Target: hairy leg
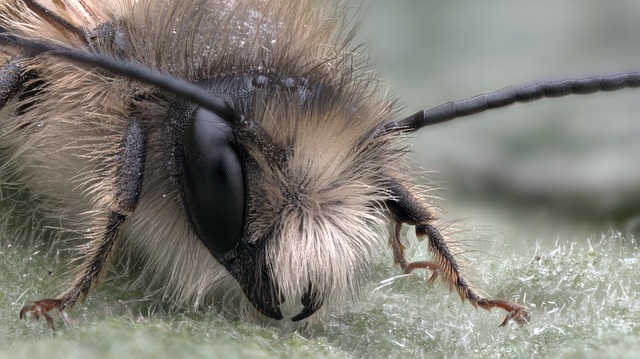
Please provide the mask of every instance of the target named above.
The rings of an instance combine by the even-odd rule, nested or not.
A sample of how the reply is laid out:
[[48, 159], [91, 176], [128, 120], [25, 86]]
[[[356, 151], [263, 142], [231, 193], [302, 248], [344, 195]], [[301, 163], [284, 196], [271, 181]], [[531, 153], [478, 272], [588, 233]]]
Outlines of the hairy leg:
[[[390, 181], [390, 189], [396, 200], [388, 202], [388, 206], [396, 221], [396, 227], [390, 242], [394, 255], [394, 261], [402, 268], [405, 273], [409, 273], [416, 269], [429, 269], [434, 272], [428, 281], [432, 281], [439, 276], [451, 290], [456, 290], [463, 301], [467, 300], [475, 307], [479, 307], [489, 311], [494, 308], [500, 308], [508, 312], [500, 326], [506, 325], [509, 320], [513, 319], [522, 324], [528, 322], [528, 314], [524, 307], [507, 301], [484, 298], [472, 289], [462, 274], [459, 265], [444, 238], [433, 223], [435, 219], [425, 203], [421, 203], [419, 197], [413, 194], [398, 181], [394, 179]], [[427, 239], [430, 251], [433, 256], [433, 261], [425, 261], [411, 262], [407, 260], [404, 254], [404, 247], [400, 240], [400, 230], [403, 223], [415, 226], [416, 235], [420, 239]]]
[[52, 309], [62, 310], [73, 305], [78, 299], [84, 300], [90, 290], [99, 280], [104, 273], [114, 249], [119, 232], [125, 220], [135, 209], [139, 199], [142, 186], [147, 144], [147, 134], [139, 120], [134, 116], [126, 128], [118, 163], [119, 167], [116, 173], [117, 177], [112, 188], [108, 188], [114, 197], [113, 207], [98, 216], [104, 224], [102, 231], [97, 237], [89, 238], [86, 254], [78, 276], [68, 290], [57, 298], [39, 300], [23, 307], [20, 312], [21, 319], [30, 314], [36, 319], [43, 315], [53, 329], [53, 321], [49, 313]]

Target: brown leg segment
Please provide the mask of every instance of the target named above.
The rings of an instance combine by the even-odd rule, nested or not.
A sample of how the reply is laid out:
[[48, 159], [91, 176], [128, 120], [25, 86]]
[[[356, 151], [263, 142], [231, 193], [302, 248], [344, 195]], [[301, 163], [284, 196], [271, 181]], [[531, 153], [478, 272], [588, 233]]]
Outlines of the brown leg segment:
[[49, 326], [54, 330], [54, 323], [49, 312], [54, 309], [61, 311], [68, 307], [73, 306], [78, 299], [84, 300], [90, 290], [99, 280], [104, 273], [114, 248], [118, 234], [127, 216], [133, 212], [138, 202], [143, 181], [143, 173], [146, 156], [147, 136], [138, 119], [134, 117], [126, 128], [123, 144], [123, 150], [120, 157], [119, 168], [114, 190], [116, 199], [115, 204], [116, 210], [111, 211], [106, 221], [106, 225], [102, 236], [92, 240], [96, 243], [90, 243], [91, 248], [77, 278], [71, 287], [59, 297], [54, 299], [43, 299], [24, 306], [21, 310], [19, 315], [20, 319], [26, 318], [28, 314], [37, 319], [41, 316], [45, 317]]
[[466, 299], [475, 307], [479, 307], [489, 311], [494, 308], [500, 308], [508, 312], [500, 327], [505, 326], [509, 320], [513, 319], [520, 324], [525, 324], [530, 319], [524, 307], [502, 300], [495, 300], [484, 298], [477, 294], [468, 284], [460, 272], [457, 262], [448, 248], [444, 239], [435, 227], [427, 224], [427, 225], [416, 225], [416, 234], [420, 237], [428, 237], [430, 249], [435, 259], [443, 279], [449, 286], [450, 290], [456, 289], [463, 301]]
[[[432, 281], [439, 276], [448, 285], [450, 290], [456, 289], [462, 300], [468, 300], [475, 307], [479, 307], [489, 311], [494, 308], [500, 308], [508, 312], [500, 327], [505, 326], [508, 321], [513, 319], [520, 324], [528, 322], [529, 317], [524, 307], [506, 301], [483, 298], [470, 287], [461, 272], [457, 262], [441, 234], [431, 223], [434, 219], [425, 206], [421, 204], [419, 200], [395, 179], [390, 181], [390, 189], [397, 201], [389, 201], [388, 206], [397, 221], [394, 236], [390, 241], [391, 246], [393, 250], [395, 263], [399, 265], [405, 273], [409, 273], [416, 269], [429, 269], [434, 272], [428, 281]], [[414, 225], [419, 239], [427, 238], [434, 261], [410, 262], [404, 257], [404, 247], [400, 241], [400, 229], [403, 223]]]
[[71, 306], [80, 298], [84, 300], [92, 286], [98, 281], [103, 274], [115, 244], [118, 232], [126, 216], [112, 211], [104, 236], [95, 251], [84, 265], [81, 274], [74, 283], [73, 286], [57, 299], [43, 299], [24, 306], [21, 310], [19, 315], [20, 319], [25, 319], [29, 312], [36, 320], [41, 315], [45, 317], [49, 326], [53, 329], [55, 329], [53, 320], [49, 313], [52, 309], [64, 310], [66, 307]]
[[416, 269], [427, 269], [433, 272], [428, 281], [429, 283], [434, 281], [438, 276], [440, 271], [437, 262], [427, 261], [408, 262], [404, 254], [405, 247], [401, 241], [401, 230], [403, 226], [403, 223], [398, 221], [395, 226], [394, 236], [390, 240], [390, 245], [393, 251], [394, 259], [394, 263], [399, 266], [406, 275], [412, 272]]

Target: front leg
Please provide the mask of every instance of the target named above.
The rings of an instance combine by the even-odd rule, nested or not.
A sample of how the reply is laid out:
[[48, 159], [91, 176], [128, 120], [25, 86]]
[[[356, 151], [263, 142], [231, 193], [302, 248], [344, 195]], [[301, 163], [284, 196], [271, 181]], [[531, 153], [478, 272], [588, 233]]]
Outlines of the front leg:
[[[396, 200], [388, 201], [388, 206], [396, 221], [396, 227], [390, 242], [394, 255], [394, 261], [402, 268], [405, 273], [409, 273], [416, 269], [429, 269], [434, 272], [429, 281], [433, 281], [439, 275], [451, 290], [456, 289], [462, 300], [468, 300], [475, 307], [479, 307], [489, 311], [494, 308], [501, 308], [508, 312], [500, 327], [505, 326], [509, 320], [514, 319], [520, 324], [528, 322], [529, 317], [524, 307], [507, 301], [490, 299], [482, 297], [471, 288], [462, 274], [458, 264], [453, 254], [448, 247], [446, 241], [436, 227], [431, 224], [436, 220], [424, 202], [393, 178], [389, 183], [389, 189]], [[421, 240], [427, 238], [430, 251], [434, 257], [434, 261], [409, 262], [404, 255], [404, 247], [400, 239], [400, 229], [403, 223], [415, 226], [416, 235]]]
[[24, 306], [20, 312], [20, 319], [26, 318], [29, 313], [36, 319], [43, 315], [50, 326], [54, 330], [54, 323], [49, 312], [55, 309], [61, 311], [68, 307], [73, 306], [78, 299], [84, 300], [90, 290], [99, 280], [104, 273], [115, 246], [118, 234], [125, 220], [135, 209], [139, 200], [142, 185], [147, 146], [147, 134], [137, 117], [133, 117], [126, 128], [120, 152], [117, 157], [119, 167], [115, 173], [117, 177], [113, 183], [110, 194], [106, 194], [107, 197], [113, 197], [112, 208], [105, 213], [99, 215], [104, 224], [102, 232], [95, 238], [91, 238], [86, 250], [87, 254], [78, 276], [68, 290], [55, 299], [43, 299]]

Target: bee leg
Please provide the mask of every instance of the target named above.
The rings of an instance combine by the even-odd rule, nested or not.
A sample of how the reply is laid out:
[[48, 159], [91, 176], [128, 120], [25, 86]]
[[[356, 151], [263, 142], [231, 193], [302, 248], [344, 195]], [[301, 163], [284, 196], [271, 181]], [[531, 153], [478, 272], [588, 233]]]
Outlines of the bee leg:
[[19, 58], [12, 58], [5, 63], [0, 69], [0, 109], [4, 107], [8, 101], [10, 101], [15, 95], [19, 93], [28, 78], [23, 72], [23, 68], [19, 63]]
[[104, 273], [116, 243], [119, 231], [127, 217], [134, 211], [139, 199], [143, 180], [143, 172], [146, 159], [147, 139], [147, 134], [139, 120], [134, 117], [127, 126], [122, 147], [122, 152], [118, 155], [119, 166], [113, 191], [114, 196], [113, 207], [105, 216], [106, 224], [103, 231], [95, 238], [90, 238], [88, 249], [87, 259], [82, 266], [78, 276], [71, 287], [59, 297], [55, 299], [43, 299], [24, 306], [21, 310], [19, 315], [20, 319], [26, 318], [28, 313], [36, 319], [43, 315], [51, 328], [55, 329], [49, 312], [54, 309], [61, 311], [68, 307], [72, 307], [78, 299], [84, 300], [90, 290], [99, 280]]
[[51, 298], [38, 300], [24, 306], [20, 311], [19, 318], [24, 320], [29, 313], [36, 321], [40, 316], [44, 316], [50, 328], [55, 330], [54, 322], [49, 312], [55, 309], [61, 311], [68, 307], [71, 307], [80, 297], [84, 300], [92, 286], [97, 282], [103, 273], [114, 246], [118, 231], [126, 216], [113, 211], [108, 222], [107, 228], [97, 247], [92, 250], [91, 258], [83, 265], [81, 272], [71, 288], [58, 298], [53, 299]]
[[[390, 181], [390, 189], [396, 200], [388, 201], [388, 206], [396, 220], [396, 228], [394, 238], [391, 239], [391, 245], [394, 251], [394, 259], [407, 274], [415, 269], [422, 268], [434, 270], [431, 280], [438, 276], [448, 285], [450, 290], [456, 289], [462, 300], [468, 300], [475, 308], [479, 307], [489, 311], [494, 308], [500, 308], [508, 312], [500, 327], [505, 326], [509, 320], [513, 319], [520, 324], [528, 323], [529, 317], [524, 307], [507, 301], [497, 300], [482, 297], [472, 289], [465, 279], [453, 254], [448, 247], [445, 240], [435, 226], [431, 224], [435, 219], [427, 207], [413, 194], [395, 179]], [[416, 235], [421, 240], [427, 238], [430, 250], [434, 258], [434, 262], [408, 262], [403, 253], [404, 248], [399, 239], [400, 227], [404, 223], [415, 226]]]

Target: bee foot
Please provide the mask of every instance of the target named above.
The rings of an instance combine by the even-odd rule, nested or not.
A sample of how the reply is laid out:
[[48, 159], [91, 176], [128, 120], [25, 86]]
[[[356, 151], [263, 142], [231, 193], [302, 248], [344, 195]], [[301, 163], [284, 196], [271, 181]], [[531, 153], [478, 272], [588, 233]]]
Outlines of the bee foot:
[[55, 327], [53, 319], [49, 313], [54, 309], [60, 311], [64, 308], [63, 305], [63, 301], [59, 299], [43, 299], [24, 306], [20, 311], [19, 316], [20, 319], [26, 319], [29, 315], [38, 320], [41, 315], [46, 319], [48, 326], [53, 330], [55, 330]]
[[498, 327], [502, 327], [506, 325], [509, 321], [514, 320], [518, 325], [522, 326], [528, 323], [530, 318], [528, 312], [523, 308], [518, 308], [513, 310], [508, 313], [503, 321]]
[[[525, 308], [516, 304], [504, 301], [498, 300], [489, 300], [490, 307], [498, 307], [503, 309], [507, 311], [508, 313], [503, 321], [498, 327], [503, 327], [511, 320], [515, 321], [518, 325], [522, 326], [528, 323], [530, 319], [529, 315]], [[490, 309], [489, 307], [485, 309]]]

